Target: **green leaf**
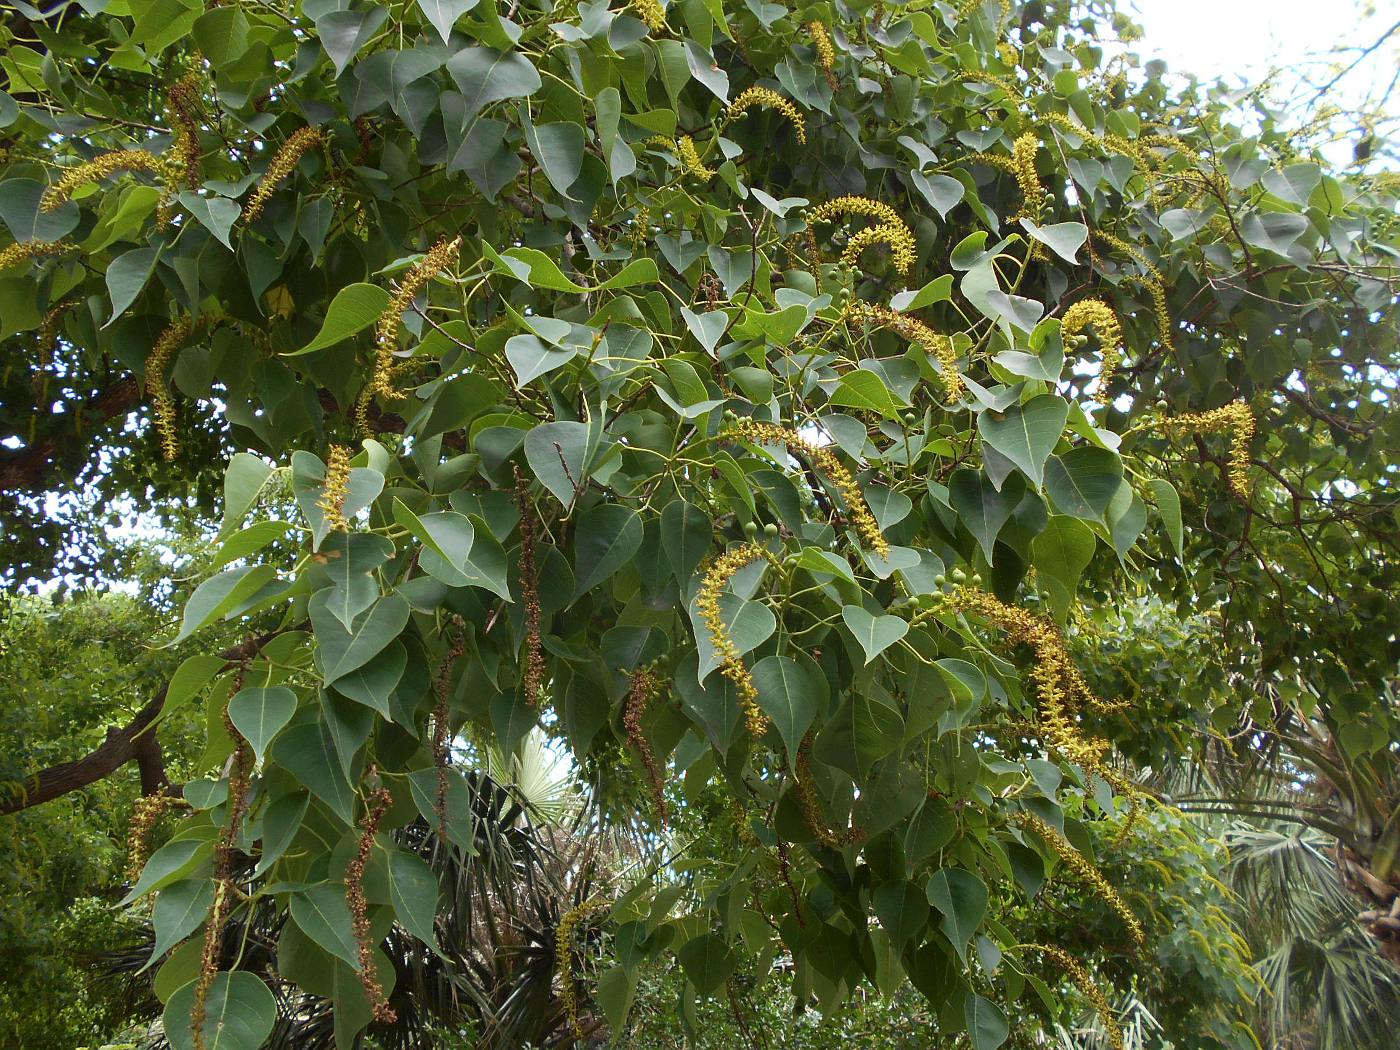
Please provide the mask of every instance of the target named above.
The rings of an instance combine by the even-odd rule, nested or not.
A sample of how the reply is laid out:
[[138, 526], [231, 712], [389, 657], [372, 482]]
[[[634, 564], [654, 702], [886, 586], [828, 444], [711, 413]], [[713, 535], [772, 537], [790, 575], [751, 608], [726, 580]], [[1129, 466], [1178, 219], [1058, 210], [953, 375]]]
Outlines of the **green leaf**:
[[1045, 482], [1047, 492], [1058, 510], [1073, 517], [1102, 523], [1104, 513], [1118, 489], [1122, 473], [1121, 459], [1109, 450], [1091, 446], [1073, 448], [1062, 456], [1053, 456], [1047, 464]]
[[204, 581], [197, 587], [185, 605], [181, 629], [166, 647], [177, 644], [217, 618], [234, 609], [277, 576], [275, 571], [271, 566], [257, 565], [230, 569]]
[[902, 399], [896, 399], [884, 382], [875, 372], [865, 369], [857, 369], [842, 375], [828, 403], [834, 406], [850, 407], [878, 413], [888, 419], [898, 419], [902, 408], [907, 407], [908, 403]]
[[859, 606], [847, 605], [842, 607], [842, 618], [865, 653], [867, 666], [886, 649], [900, 640], [908, 633], [909, 625], [907, 621], [895, 615], [873, 615]]
[[1092, 558], [1096, 541], [1091, 529], [1076, 518], [1055, 514], [1049, 520], [1045, 529], [1032, 543], [1032, 562], [1044, 583], [1049, 587], [1051, 604], [1058, 618], [1064, 618], [1076, 594], [1080, 577]]
[[574, 542], [576, 583], [573, 596], [574, 601], [614, 574], [636, 554], [641, 545], [644, 531], [641, 517], [631, 508], [616, 504], [602, 504], [582, 514], [578, 521]]
[[263, 758], [269, 744], [290, 720], [297, 707], [297, 695], [286, 686], [271, 687], [246, 687], [233, 696], [228, 702], [228, 714], [235, 727], [251, 744], [259, 762]]
[[271, 761], [284, 768], [327, 805], [347, 827], [354, 823], [355, 795], [336, 757], [336, 747], [329, 730], [323, 723], [298, 724], [280, 733], [270, 748]]
[[704, 559], [713, 542], [714, 526], [709, 516], [699, 508], [683, 500], [674, 500], [666, 505], [661, 516], [661, 533], [663, 549], [675, 578], [684, 585]]
[[189, 657], [182, 662], [170, 679], [166, 692], [165, 702], [160, 716], [165, 716], [185, 703], [203, 689], [225, 665], [223, 658], [215, 655], [200, 654]]
[[1018, 474], [1008, 478], [999, 491], [988, 476], [982, 471], [966, 467], [957, 469], [949, 480], [948, 495], [952, 508], [977, 541], [990, 564], [996, 539], [1024, 497], [1025, 487]]
[[926, 885], [927, 901], [942, 914], [941, 928], [965, 963], [969, 944], [986, 914], [988, 901], [988, 892], [984, 883], [977, 875], [959, 868], [944, 869], [933, 872]]
[[728, 944], [716, 934], [706, 933], [687, 942], [677, 951], [677, 957], [687, 977], [701, 995], [707, 995], [719, 988], [737, 968], [737, 958]]
[[[203, 197], [187, 191], [179, 194], [179, 201], [214, 237], [231, 250], [234, 250], [228, 234], [243, 209], [237, 202], [224, 197]], [[230, 8], [223, 8], [211, 13], [222, 11], [237, 10]]]
[[758, 704], [774, 723], [789, 755], [796, 755], [802, 739], [819, 711], [825, 706], [828, 690], [825, 681], [810, 672], [808, 667], [789, 657], [770, 655], [756, 662], [750, 671], [758, 694]]
[[116, 321], [134, 301], [144, 288], [154, 270], [159, 251], [154, 248], [138, 248], [127, 251], [112, 261], [106, 272], [106, 281], [112, 305], [112, 310], [108, 325]]
[[401, 633], [408, 620], [410, 610], [407, 602], [397, 594], [390, 594], [381, 599], [348, 630], [327, 611], [318, 615], [318, 608], [313, 604], [311, 614], [317, 645], [316, 658], [327, 684], [333, 683], [339, 678], [364, 665]]
[[398, 921], [414, 936], [440, 954], [434, 925], [439, 896], [439, 886], [437, 878], [428, 864], [417, 855], [397, 847], [388, 853], [388, 866], [390, 898]]
[[151, 956], [138, 972], [143, 972], [162, 958], [169, 950], [202, 925], [212, 906], [214, 895], [214, 884], [209, 878], [198, 877], [179, 881], [160, 891], [156, 898], [152, 912], [152, 923], [155, 935]]
[[271, 543], [285, 537], [292, 527], [289, 523], [278, 521], [259, 521], [229, 537], [220, 547], [209, 566], [210, 570], [219, 569], [231, 562], [247, 557]]
[[618, 1032], [625, 1030], [626, 1019], [635, 994], [638, 975], [635, 970], [620, 964], [615, 964], [603, 972], [598, 979], [597, 999], [613, 1031]]
[[225, 472], [224, 483], [224, 512], [218, 539], [222, 540], [240, 525], [256, 501], [260, 491], [274, 470], [261, 457], [248, 453], [241, 452], [233, 455]]
[[729, 76], [715, 61], [712, 55], [690, 40], [684, 41], [687, 66], [692, 76], [701, 83], [723, 103], [729, 104]]
[[570, 200], [575, 199], [567, 192], [578, 179], [581, 171], [586, 139], [585, 129], [581, 124], [570, 121], [560, 121], [537, 125], [530, 121], [527, 113], [522, 112], [522, 127], [529, 149], [539, 163], [548, 181], [561, 196]]
[[251, 24], [246, 14], [237, 7], [218, 7], [209, 10], [194, 22], [192, 37], [199, 50], [216, 70], [222, 70], [244, 56], [248, 48]]
[[469, 582], [466, 572], [475, 537], [475, 531], [468, 517], [454, 511], [436, 512], [418, 516], [396, 497], [393, 501], [394, 521], [403, 526], [423, 544], [425, 549], [420, 553], [419, 564], [426, 572], [450, 586], [466, 586]]
[[[205, 1020], [202, 1030], [204, 1050], [260, 1050], [270, 1034], [276, 1021], [276, 1000], [264, 982], [250, 971], [219, 972], [211, 984], [205, 1000]], [[163, 1016], [162, 1028], [172, 1050], [193, 1050], [196, 1046], [191, 1028], [196, 981], [191, 981], [174, 992], [167, 1003]]]
[[290, 913], [299, 928], [328, 953], [348, 963], [356, 970], [360, 969], [358, 947], [355, 939], [351, 914], [345, 896], [345, 887], [340, 884], [320, 883], [290, 895]]
[[121, 901], [122, 906], [128, 904], [154, 890], [158, 890], [193, 873], [197, 869], [209, 864], [213, 852], [212, 829], [208, 829], [208, 833], [202, 837], [194, 837], [173, 839], [155, 851], [145, 865], [136, 884]]
[[527, 434], [524, 441], [526, 459], [534, 475], [560, 502], [566, 511], [571, 509], [579, 493], [584, 490], [588, 478], [587, 469], [592, 442], [589, 425], [569, 420], [538, 425]]
[[1009, 1024], [1003, 1011], [994, 1003], [974, 993], [968, 993], [964, 1007], [965, 1022], [975, 1050], [997, 1050], [1005, 1041], [1009, 1034]]
[[952, 275], [944, 274], [931, 281], [916, 291], [907, 291], [896, 294], [891, 301], [891, 308], [902, 311], [911, 311], [920, 309], [936, 303], [951, 300], [954, 279]]
[[715, 310], [697, 314], [682, 305], [681, 312], [687, 327], [708, 354], [713, 355], [716, 346], [728, 323], [728, 316], [723, 310]]
[[[720, 616], [726, 634], [733, 643], [736, 653], [741, 656], [758, 647], [775, 632], [777, 624], [773, 612], [761, 602], [747, 601], [734, 594], [725, 592], [719, 598]], [[698, 655], [697, 680], [703, 682], [720, 664], [714, 651], [708, 631], [692, 601], [690, 610]]]
[[469, 119], [495, 101], [527, 97], [540, 89], [542, 81], [534, 65], [524, 55], [499, 51], [488, 47], [470, 47], [457, 52], [446, 64], [446, 68], [465, 100], [465, 117]]
[[372, 325], [390, 307], [391, 295], [387, 290], [377, 285], [365, 283], [347, 285], [337, 292], [328, 309], [320, 330], [316, 337], [304, 347], [285, 356], [298, 356], [333, 346]]
[[912, 882], [903, 880], [881, 884], [872, 894], [872, 904], [877, 917], [895, 947], [901, 949], [916, 938], [922, 931], [929, 915], [929, 904], [924, 893]]
[[417, 5], [437, 31], [444, 44], [448, 44], [453, 27], [457, 20], [475, 7], [480, 0], [417, 0]]
[[1063, 432], [1069, 413], [1069, 403], [1055, 395], [1040, 395], [1000, 413], [988, 408], [978, 416], [978, 428], [982, 438], [1024, 472], [1038, 488], [1042, 483], [1045, 463]]
[[1178, 558], [1182, 556], [1184, 549], [1181, 505], [1179, 495], [1171, 482], [1163, 479], [1152, 479], [1147, 482], [1158, 510]]
[[[963, 184], [958, 180], [945, 175], [937, 174], [926, 175], [918, 171], [910, 171], [910, 178], [914, 186], [934, 208], [942, 219], [946, 220], [948, 212], [962, 200], [966, 190]], [[951, 286], [951, 275], [946, 278]]]
[[1085, 225], [1078, 222], [1066, 222], [1042, 227], [1023, 217], [1019, 222], [1030, 234], [1032, 238], [1048, 246], [1071, 265], [1078, 265], [1077, 253], [1088, 240], [1088, 231]]

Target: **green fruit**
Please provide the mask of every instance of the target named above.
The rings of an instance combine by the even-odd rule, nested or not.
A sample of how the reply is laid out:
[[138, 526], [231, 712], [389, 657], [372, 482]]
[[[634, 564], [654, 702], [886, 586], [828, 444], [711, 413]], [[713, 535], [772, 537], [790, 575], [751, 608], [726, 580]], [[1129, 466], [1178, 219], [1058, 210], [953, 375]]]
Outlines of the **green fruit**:
[[777, 525], [771, 522], [764, 525], [763, 530], [765, 537], [772, 539], [778, 536], [779, 530]]
[[967, 577], [965, 572], [960, 568], [954, 568], [949, 575], [954, 582], [960, 584], [966, 582]]
[[935, 575], [934, 580], [935, 586], [942, 587], [946, 585], [948, 581], [946, 576], [942, 573]]
[[744, 523], [743, 530], [746, 536], [751, 539], [756, 537], [758, 533], [758, 524], [753, 521], [748, 521]]

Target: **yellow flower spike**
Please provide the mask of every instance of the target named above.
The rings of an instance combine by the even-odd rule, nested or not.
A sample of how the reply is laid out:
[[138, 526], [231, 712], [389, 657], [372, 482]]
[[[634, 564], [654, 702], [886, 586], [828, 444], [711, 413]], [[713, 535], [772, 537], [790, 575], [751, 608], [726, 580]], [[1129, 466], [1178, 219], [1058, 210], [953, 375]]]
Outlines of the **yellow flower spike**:
[[806, 145], [805, 119], [792, 102], [777, 92], [764, 87], [750, 87], [737, 96], [729, 108], [728, 116], [732, 119], [755, 107], [764, 107], [772, 109], [783, 115], [793, 126], [798, 143]]
[[965, 387], [958, 369], [957, 355], [951, 338], [935, 332], [918, 319], [882, 306], [861, 300], [853, 300], [847, 310], [847, 315], [875, 327], [889, 328], [908, 341], [922, 347], [938, 361], [945, 390], [950, 401], [955, 401], [962, 397]]
[[839, 86], [835, 71], [835, 51], [827, 27], [820, 21], [814, 20], [807, 23], [804, 28], [814, 47], [819, 67], [821, 68], [831, 90], [835, 92]]
[[981, 616], [1005, 631], [1011, 643], [1029, 645], [1036, 657], [1029, 674], [1039, 706], [1039, 731], [1048, 746], [1067, 760], [1078, 764], [1087, 772], [1102, 778], [1131, 801], [1121, 839], [1130, 831], [1137, 817], [1141, 793], [1131, 782], [1106, 765], [1104, 759], [1110, 745], [1105, 739], [1086, 740], [1074, 715], [1077, 705], [1087, 706], [1106, 714], [1123, 710], [1125, 702], [1106, 703], [1095, 695], [1072, 662], [1059, 629], [1052, 620], [1004, 603], [991, 594], [974, 588], [959, 587], [943, 599], [952, 609]]
[[809, 731], [800, 743], [793, 767], [795, 793], [806, 824], [819, 842], [836, 851], [865, 839], [865, 833], [860, 827], [851, 826], [838, 833], [827, 827], [820, 802], [813, 781], [810, 760], [812, 736]]
[[337, 444], [331, 446], [328, 456], [322, 494], [316, 505], [322, 510], [329, 530], [348, 531], [349, 525], [344, 513], [347, 496], [352, 452], [345, 446]]
[[166, 175], [167, 165], [159, 158], [143, 150], [131, 149], [102, 154], [90, 161], [64, 169], [59, 181], [46, 189], [41, 200], [41, 211], [48, 212], [55, 210], [70, 199], [77, 189], [86, 184], [100, 181], [114, 174], [141, 172], [157, 175]]
[[664, 9], [658, 0], [630, 0], [629, 6], [632, 10], [647, 26], [651, 33], [658, 34], [664, 31], [668, 28]]
[[888, 557], [889, 547], [853, 476], [831, 450], [779, 425], [746, 418], [735, 421], [725, 432], [725, 436], [736, 437], [757, 444], [779, 444], [795, 455], [800, 455], [832, 480], [846, 506], [851, 522], [865, 543], [883, 557]]
[[1136, 945], [1141, 948], [1146, 942], [1145, 932], [1140, 922], [1117, 891], [1088, 859], [1081, 853], [1055, 828], [1040, 818], [1026, 811], [1019, 811], [1013, 818], [1014, 822], [1045, 840], [1066, 865], [1070, 868], [1101, 897], [1107, 902], [1124, 924]]
[[408, 270], [376, 324], [376, 356], [371, 378], [362, 391], [356, 406], [356, 420], [362, 433], [369, 435], [368, 409], [373, 397], [377, 394], [390, 401], [402, 397], [393, 386], [394, 359], [402, 315], [431, 280], [456, 262], [463, 239], [459, 236], [439, 242]]
[[880, 224], [860, 230], [850, 238], [841, 258], [842, 262], [854, 266], [860, 254], [866, 247], [880, 243], [889, 245], [891, 249], [891, 263], [900, 275], [907, 275], [917, 258], [915, 243], [904, 225]]
[[1102, 991], [1084, 966], [1062, 948], [1038, 944], [1025, 944], [1018, 947], [1037, 951], [1060, 966], [1089, 1001], [1105, 1028], [1112, 1050], [1124, 1050], [1123, 1033], [1116, 1014]]
[[174, 137], [171, 151], [176, 182], [191, 190], [200, 184], [199, 113], [202, 77], [198, 72], [191, 72], [177, 80], [167, 91], [167, 118], [173, 129]]
[[917, 260], [916, 241], [908, 226], [890, 205], [863, 196], [847, 195], [832, 199], [808, 210], [806, 218], [809, 225], [851, 215], [868, 217], [876, 221], [873, 226], [852, 236], [842, 257], [843, 261], [851, 263], [861, 250], [873, 243], [888, 243], [891, 248], [891, 262], [901, 275], [906, 274]]
[[581, 1023], [573, 963], [573, 941], [575, 928], [591, 912], [602, 906], [590, 898], [569, 909], [561, 918], [555, 931], [555, 970], [561, 986], [561, 998], [567, 1023], [574, 1036], [581, 1040], [587, 1035]]
[[302, 127], [290, 135], [272, 158], [242, 216], [242, 221], [249, 224], [257, 220], [279, 185], [294, 171], [304, 155], [312, 149], [322, 146], [327, 140], [325, 133], [318, 128]]
[[1137, 280], [1146, 288], [1153, 303], [1154, 315], [1158, 330], [1159, 341], [1169, 353], [1176, 353], [1172, 333], [1172, 324], [1166, 301], [1164, 277], [1160, 270], [1140, 248], [1106, 231], [1095, 229], [1095, 235], [1104, 242], [1126, 254], [1141, 266], [1146, 274]]
[[757, 701], [758, 692], [751, 676], [726, 628], [719, 603], [721, 593], [734, 574], [744, 567], [761, 559], [772, 560], [772, 556], [760, 546], [749, 543], [725, 552], [711, 563], [703, 576], [697, 600], [697, 608], [705, 625], [714, 651], [720, 662], [721, 673], [735, 685], [748, 730], [755, 740], [761, 739], [769, 724]]
[[145, 383], [152, 402], [157, 430], [160, 436], [163, 458], [168, 462], [174, 461], [179, 452], [179, 437], [176, 424], [174, 402], [165, 377], [165, 373], [176, 351], [192, 332], [193, 324], [188, 315], [173, 321], [162, 331], [145, 362]]
[[61, 240], [52, 242], [38, 241], [19, 241], [11, 244], [0, 250], [0, 271], [16, 266], [22, 263], [49, 256], [65, 253], [73, 248], [71, 242]]
[[1242, 499], [1247, 499], [1250, 492], [1248, 469], [1250, 447], [1256, 432], [1256, 422], [1250, 406], [1241, 399], [1212, 410], [1165, 418], [1161, 422], [1163, 432], [1169, 437], [1178, 437], [1193, 433], [1201, 434], [1227, 432], [1232, 434], [1229, 468], [1229, 480], [1232, 491]]
[[1121, 325], [1114, 311], [1103, 300], [1090, 299], [1074, 303], [1067, 309], [1062, 320], [1062, 339], [1067, 344], [1081, 334], [1085, 328], [1092, 327], [1097, 334], [1102, 348], [1103, 359], [1096, 398], [1100, 403], [1107, 404], [1110, 398], [1109, 384], [1122, 362], [1123, 354]]
[[706, 167], [701, 160], [692, 138], [686, 134], [677, 138], [675, 145], [678, 159], [684, 174], [703, 180], [712, 179], [716, 174], [713, 170]]

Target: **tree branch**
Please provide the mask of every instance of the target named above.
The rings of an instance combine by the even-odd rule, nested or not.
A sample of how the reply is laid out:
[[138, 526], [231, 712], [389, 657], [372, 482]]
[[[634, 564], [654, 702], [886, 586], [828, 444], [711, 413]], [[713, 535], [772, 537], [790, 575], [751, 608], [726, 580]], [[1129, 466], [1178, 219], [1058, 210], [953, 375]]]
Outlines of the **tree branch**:
[[60, 442], [61, 437], [81, 435], [135, 408], [141, 402], [141, 388], [135, 377], [128, 376], [111, 384], [64, 415], [65, 434], [49, 434], [24, 447], [17, 449], [0, 449], [0, 491], [30, 491], [44, 487], [47, 476], [57, 467], [70, 467], [85, 458], [87, 443], [78, 441]]
[[[169, 786], [162, 753], [153, 725], [161, 712], [167, 695], [168, 686], [163, 686], [125, 727], [110, 729], [103, 743], [84, 757], [47, 768], [31, 776], [26, 785], [9, 785], [8, 796], [0, 801], [0, 814], [15, 813], [52, 800], [106, 778], [129, 761], [136, 761], [140, 771], [142, 795], [150, 795]], [[279, 633], [279, 629], [261, 634], [219, 654], [228, 666], [250, 658]]]

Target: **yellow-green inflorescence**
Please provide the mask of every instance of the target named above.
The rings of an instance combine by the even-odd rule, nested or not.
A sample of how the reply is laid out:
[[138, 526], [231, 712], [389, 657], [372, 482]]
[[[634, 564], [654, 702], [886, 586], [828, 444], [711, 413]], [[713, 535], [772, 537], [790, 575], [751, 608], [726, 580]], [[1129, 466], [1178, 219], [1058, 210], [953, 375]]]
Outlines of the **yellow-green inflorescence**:
[[1037, 951], [1063, 969], [1093, 1007], [1105, 1029], [1112, 1050], [1124, 1050], [1123, 1032], [1116, 1013], [1088, 970], [1081, 963], [1061, 947], [1038, 944], [1025, 944], [1018, 947]]
[[585, 1039], [586, 1033], [581, 1022], [573, 962], [573, 942], [575, 929], [588, 914], [602, 906], [590, 898], [576, 905], [562, 915], [555, 932], [555, 972], [561, 986], [561, 999], [569, 1029], [577, 1039]]
[[825, 202], [809, 210], [806, 217], [809, 224], [833, 220], [840, 216], [861, 215], [876, 220], [874, 225], [852, 236], [842, 257], [844, 262], [853, 263], [859, 252], [871, 244], [879, 242], [888, 244], [891, 250], [891, 261], [898, 273], [907, 274], [917, 260], [916, 242], [912, 232], [890, 205], [863, 196], [845, 195]]
[[1039, 817], [1026, 811], [1020, 811], [1013, 818], [1015, 822], [1045, 840], [1060, 858], [1112, 908], [1127, 928], [1134, 943], [1140, 947], [1145, 943], [1145, 933], [1141, 923], [1117, 891], [1088, 859], [1081, 853], [1055, 828]]
[[715, 172], [704, 165], [693, 140], [690, 135], [681, 135], [675, 141], [675, 148], [683, 173], [692, 177], [703, 180], [714, 178]]
[[757, 703], [758, 692], [751, 675], [726, 627], [719, 602], [723, 590], [735, 573], [754, 562], [772, 558], [771, 554], [756, 544], [749, 543], [729, 550], [712, 561], [703, 576], [697, 599], [697, 608], [706, 628], [713, 649], [720, 662], [720, 672], [735, 685], [748, 730], [755, 740], [761, 739], [768, 725], [767, 718]]
[[1232, 491], [1242, 499], [1247, 499], [1250, 492], [1248, 470], [1250, 447], [1256, 432], [1256, 422], [1250, 406], [1242, 400], [1236, 400], [1218, 408], [1207, 411], [1164, 418], [1161, 423], [1164, 432], [1171, 438], [1193, 433], [1200, 434], [1229, 432], [1232, 436], [1229, 464], [1229, 480]]
[[759, 107], [772, 109], [783, 115], [792, 125], [799, 144], [805, 145], [807, 140], [804, 117], [791, 101], [777, 92], [767, 88], [754, 86], [747, 89], [734, 99], [729, 108], [728, 115], [730, 119], [740, 116], [752, 108]]
[[1096, 298], [1076, 302], [1067, 309], [1062, 321], [1062, 339], [1067, 346], [1081, 337], [1084, 329], [1092, 327], [1098, 336], [1103, 356], [1096, 399], [1105, 405], [1110, 399], [1109, 384], [1123, 360], [1122, 329], [1116, 314], [1106, 303]]
[[70, 242], [61, 240], [52, 242], [38, 241], [19, 241], [6, 246], [0, 250], [0, 271], [37, 259], [60, 254], [70, 250], [73, 246]]
[[102, 154], [90, 161], [64, 169], [58, 181], [46, 189], [41, 201], [41, 211], [53, 211], [69, 200], [78, 188], [89, 183], [98, 182], [115, 174], [140, 172], [161, 176], [168, 175], [168, 165], [159, 158], [143, 150], [129, 149]]
[[327, 461], [322, 494], [316, 505], [323, 511], [326, 526], [332, 530], [347, 531], [349, 526], [345, 514], [345, 507], [348, 491], [352, 451], [344, 445], [331, 445]]
[[257, 220], [279, 185], [294, 171], [304, 155], [311, 150], [322, 146], [327, 140], [324, 132], [317, 128], [303, 126], [291, 134], [274, 155], [267, 167], [242, 215], [242, 220], [248, 224]]
[[889, 555], [889, 546], [868, 506], [854, 477], [830, 449], [806, 438], [796, 432], [775, 424], [746, 418], [737, 420], [726, 428], [726, 436], [736, 437], [757, 444], [781, 444], [795, 455], [800, 455], [832, 480], [841, 496], [852, 524], [865, 543], [883, 558]]
[[658, 34], [664, 31], [667, 27], [665, 11], [659, 0], [629, 0], [629, 6], [639, 19], [646, 24], [651, 33]]
[[808, 21], [804, 28], [813, 45], [819, 65], [829, 86], [833, 92], [837, 90], [838, 84], [835, 72], [835, 51], [826, 25], [819, 20]]
[[356, 419], [362, 433], [368, 435], [370, 431], [368, 414], [369, 406], [376, 394], [389, 402], [402, 397], [393, 386], [394, 358], [403, 314], [432, 279], [456, 262], [461, 248], [461, 236], [440, 241], [427, 252], [422, 259], [411, 267], [394, 290], [390, 303], [381, 314], [376, 324], [376, 355], [370, 379], [364, 388], [356, 405]]
[[939, 364], [942, 379], [949, 401], [957, 401], [966, 389], [959, 371], [957, 353], [951, 338], [933, 331], [929, 326], [911, 315], [861, 300], [853, 300], [846, 312], [848, 316], [871, 326], [890, 329], [908, 341], [922, 347], [927, 353], [932, 354]]
[[173, 461], [179, 454], [179, 436], [175, 416], [174, 403], [165, 374], [176, 351], [190, 335], [194, 327], [189, 316], [181, 316], [169, 324], [159, 336], [145, 362], [145, 378], [147, 391], [150, 395], [164, 459], [168, 462]]

